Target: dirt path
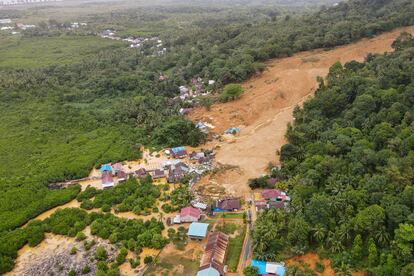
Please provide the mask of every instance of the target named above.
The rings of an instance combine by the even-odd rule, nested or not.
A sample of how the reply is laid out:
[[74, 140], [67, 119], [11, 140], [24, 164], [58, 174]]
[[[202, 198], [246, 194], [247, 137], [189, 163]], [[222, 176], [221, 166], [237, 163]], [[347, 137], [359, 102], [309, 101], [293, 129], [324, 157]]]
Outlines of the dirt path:
[[371, 39], [365, 39], [350, 45], [343, 46], [330, 50], [317, 50], [298, 53], [291, 57], [269, 61], [267, 70], [259, 76], [253, 78], [243, 83], [245, 94], [238, 100], [233, 102], [213, 105], [209, 111], [203, 108], [197, 108], [190, 114], [190, 118], [195, 121], [201, 120], [214, 124], [216, 132], [222, 134], [226, 128], [236, 126], [241, 128], [241, 134], [234, 141], [221, 143], [217, 155], [217, 161], [223, 164], [235, 165], [241, 169], [239, 173], [229, 172], [217, 175], [216, 179], [211, 179], [200, 182], [201, 185], [214, 181], [225, 187], [227, 192], [238, 195], [248, 195], [249, 191], [246, 180], [263, 175], [269, 162], [278, 163], [277, 151], [286, 142], [284, 136], [287, 129], [287, 124], [293, 120], [292, 111], [296, 105], [301, 105], [305, 99], [313, 95], [317, 87], [316, 76], [326, 76], [331, 65], [338, 61], [345, 63], [352, 60], [363, 61], [368, 53], [382, 53], [392, 50], [391, 45], [401, 32], [406, 31], [414, 34], [414, 26], [394, 30]]

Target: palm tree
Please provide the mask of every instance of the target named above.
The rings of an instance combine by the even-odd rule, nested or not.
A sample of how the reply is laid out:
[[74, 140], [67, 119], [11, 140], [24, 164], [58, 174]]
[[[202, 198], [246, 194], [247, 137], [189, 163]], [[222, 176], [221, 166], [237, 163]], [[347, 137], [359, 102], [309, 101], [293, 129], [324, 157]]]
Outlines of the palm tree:
[[382, 245], [386, 245], [390, 238], [389, 234], [386, 230], [384, 226], [378, 228], [377, 229], [374, 234], [375, 239]]
[[339, 265], [337, 272], [337, 275], [344, 276], [350, 276], [352, 275], [352, 271], [350, 265], [346, 263], [345, 264], [342, 260], [340, 267]]
[[317, 242], [322, 243], [324, 239], [326, 236], [326, 231], [325, 227], [320, 224], [318, 224], [312, 229], [313, 231], [313, 236], [316, 240]]
[[338, 229], [338, 234], [341, 240], [342, 241], [347, 242], [351, 240], [351, 228], [349, 224], [350, 223], [343, 223], [345, 224], [341, 224], [339, 231]]

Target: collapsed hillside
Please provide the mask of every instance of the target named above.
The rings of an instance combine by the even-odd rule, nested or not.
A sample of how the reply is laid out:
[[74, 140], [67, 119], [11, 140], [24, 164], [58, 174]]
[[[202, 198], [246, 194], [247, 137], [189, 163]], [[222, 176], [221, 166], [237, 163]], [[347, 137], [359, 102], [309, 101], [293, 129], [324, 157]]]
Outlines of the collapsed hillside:
[[223, 164], [238, 166], [240, 170], [236, 173], [231, 170], [217, 175], [211, 179], [204, 179], [201, 185], [206, 185], [210, 183], [221, 183], [231, 194], [246, 195], [250, 191], [247, 183], [247, 179], [257, 177], [264, 173], [269, 162], [277, 163], [279, 159], [276, 153], [285, 142], [285, 135], [287, 128], [287, 124], [293, 120], [292, 114], [296, 105], [301, 105], [307, 97], [312, 96], [317, 87], [317, 76], [326, 76], [331, 65], [338, 61], [344, 63], [352, 60], [361, 61], [370, 53], [383, 53], [392, 50], [391, 43], [403, 32], [414, 34], [414, 26], [394, 30], [371, 39], [365, 39], [353, 44], [335, 48], [331, 50], [318, 50], [302, 52], [287, 58], [273, 60], [268, 62], [268, 69], [261, 74], [243, 83], [246, 93], [238, 100], [226, 103], [213, 105], [209, 111], [204, 108], [197, 108], [189, 116], [194, 121], [204, 121], [212, 123], [215, 127], [214, 131], [220, 133], [228, 127], [241, 126], [241, 134], [235, 138], [233, 143], [220, 143], [220, 148], [217, 155], [217, 161]]

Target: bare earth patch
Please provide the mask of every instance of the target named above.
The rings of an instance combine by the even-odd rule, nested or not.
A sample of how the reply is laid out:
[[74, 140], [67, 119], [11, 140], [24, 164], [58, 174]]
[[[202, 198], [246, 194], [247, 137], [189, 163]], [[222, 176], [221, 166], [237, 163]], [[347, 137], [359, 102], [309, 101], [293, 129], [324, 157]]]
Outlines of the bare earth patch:
[[216, 161], [220, 163], [237, 166], [241, 172], [236, 174], [231, 171], [201, 181], [199, 185], [216, 182], [225, 187], [228, 193], [244, 196], [249, 194], [247, 179], [258, 177], [264, 173], [269, 162], [278, 163], [277, 152], [286, 141], [284, 136], [287, 129], [287, 124], [293, 120], [292, 113], [295, 106], [300, 105], [309, 97], [311, 97], [317, 88], [316, 76], [326, 76], [331, 65], [338, 61], [345, 63], [352, 60], [363, 61], [368, 53], [383, 53], [392, 50], [391, 43], [404, 31], [414, 34], [414, 26], [397, 29], [370, 39], [364, 39], [358, 42], [326, 51], [322, 49], [298, 53], [291, 57], [269, 61], [267, 70], [261, 74], [243, 83], [245, 92], [240, 99], [233, 102], [214, 104], [208, 112], [205, 108], [197, 108], [188, 116], [194, 121], [205, 121], [213, 124], [217, 133], [222, 134], [224, 130], [230, 127], [241, 127], [241, 133], [232, 140], [220, 142], [220, 147], [217, 151]]

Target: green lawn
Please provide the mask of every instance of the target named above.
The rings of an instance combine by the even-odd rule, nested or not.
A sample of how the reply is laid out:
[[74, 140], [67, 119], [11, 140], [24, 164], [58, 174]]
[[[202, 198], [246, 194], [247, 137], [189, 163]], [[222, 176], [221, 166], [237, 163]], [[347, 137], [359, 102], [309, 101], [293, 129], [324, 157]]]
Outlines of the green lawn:
[[228, 266], [228, 268], [230, 272], [235, 272], [237, 269], [241, 252], [243, 247], [243, 244], [245, 236], [245, 232], [246, 230], [244, 225], [240, 230], [239, 234], [233, 238], [230, 238], [230, 241], [228, 247], [228, 251], [225, 262]]
[[24, 38], [20, 36], [0, 36], [0, 69], [9, 68], [37, 68], [49, 65], [58, 64], [60, 65], [74, 63], [78, 62], [104, 49], [112, 49], [118, 47], [124, 47], [127, 45], [123, 42], [110, 40], [94, 36], [70, 36], [48, 37], [30, 37]]

